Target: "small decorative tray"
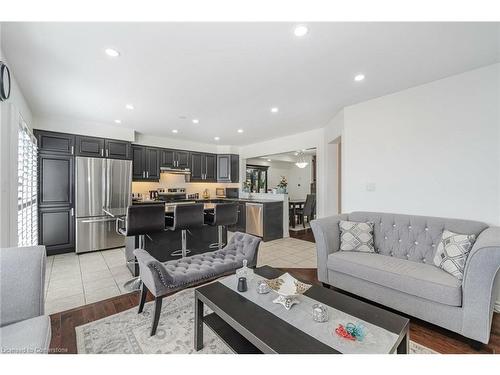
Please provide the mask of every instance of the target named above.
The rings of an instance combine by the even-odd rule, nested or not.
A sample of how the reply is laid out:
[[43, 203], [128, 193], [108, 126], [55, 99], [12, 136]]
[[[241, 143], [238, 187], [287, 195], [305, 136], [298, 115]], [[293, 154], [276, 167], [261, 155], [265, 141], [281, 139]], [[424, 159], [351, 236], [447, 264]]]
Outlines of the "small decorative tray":
[[288, 311], [294, 304], [299, 302], [295, 297], [304, 293], [311, 287], [311, 285], [300, 282], [288, 273], [286, 273], [277, 278], [266, 281], [269, 286], [272, 290], [280, 295], [274, 302], [284, 305]]

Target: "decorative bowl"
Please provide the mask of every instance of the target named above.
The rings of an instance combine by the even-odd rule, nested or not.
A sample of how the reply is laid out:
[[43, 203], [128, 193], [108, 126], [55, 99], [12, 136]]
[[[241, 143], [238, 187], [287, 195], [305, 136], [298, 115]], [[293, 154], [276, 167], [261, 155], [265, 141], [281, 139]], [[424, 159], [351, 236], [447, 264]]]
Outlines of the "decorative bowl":
[[288, 273], [285, 273], [279, 277], [271, 280], [266, 280], [270, 288], [277, 293], [287, 298], [292, 297], [303, 294], [305, 292], [311, 287], [311, 285], [300, 282]]

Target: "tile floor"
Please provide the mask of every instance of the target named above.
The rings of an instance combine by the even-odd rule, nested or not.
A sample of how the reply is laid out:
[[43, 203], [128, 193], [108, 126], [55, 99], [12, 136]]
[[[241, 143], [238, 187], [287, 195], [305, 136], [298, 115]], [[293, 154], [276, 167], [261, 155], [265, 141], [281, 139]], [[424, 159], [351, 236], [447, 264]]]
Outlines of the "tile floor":
[[[46, 278], [46, 313], [51, 314], [109, 298], [124, 293], [129, 293], [123, 287], [123, 283], [132, 277], [125, 263], [124, 248], [108, 250], [77, 255], [73, 253], [51, 256], [47, 257]], [[258, 266], [267, 265], [275, 267], [298, 268], [317, 268], [315, 243], [292, 238], [285, 238], [263, 243], [259, 247]]]

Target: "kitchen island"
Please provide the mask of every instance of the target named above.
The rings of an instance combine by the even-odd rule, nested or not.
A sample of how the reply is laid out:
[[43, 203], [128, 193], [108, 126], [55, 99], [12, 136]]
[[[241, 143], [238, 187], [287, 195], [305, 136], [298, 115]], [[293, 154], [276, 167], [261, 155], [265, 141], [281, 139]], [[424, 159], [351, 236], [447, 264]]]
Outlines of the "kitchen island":
[[[172, 231], [165, 228], [164, 232], [148, 234], [145, 238], [144, 248], [155, 258], [161, 262], [177, 259], [180, 257], [169, 255], [176, 250], [181, 249], [181, 230]], [[215, 250], [208, 248], [210, 244], [217, 242], [218, 238], [218, 231], [216, 226], [205, 225], [200, 228], [193, 228], [187, 232], [187, 247], [190, 251], [189, 256], [199, 254]], [[138, 266], [135, 262], [134, 250], [139, 247], [139, 241], [138, 236], [126, 237], [125, 246], [125, 254], [128, 267], [133, 276], [138, 276], [139, 273]], [[103, 209], [106, 214], [117, 219], [123, 219], [126, 215], [126, 209]], [[174, 205], [165, 205], [165, 211], [166, 215], [171, 216], [174, 211]], [[206, 202], [204, 205], [204, 211], [209, 212], [214, 210], [215, 204]], [[223, 228], [223, 242], [227, 244], [227, 228]]]

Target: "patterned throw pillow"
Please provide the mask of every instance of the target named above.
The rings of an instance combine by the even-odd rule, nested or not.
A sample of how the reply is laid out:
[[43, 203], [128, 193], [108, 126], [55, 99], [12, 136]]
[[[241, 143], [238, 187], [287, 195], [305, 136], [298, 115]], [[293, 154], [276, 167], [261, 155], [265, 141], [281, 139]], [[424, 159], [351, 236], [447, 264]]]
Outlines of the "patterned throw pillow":
[[462, 280], [467, 257], [476, 239], [476, 235], [470, 235], [458, 234], [447, 230], [443, 230], [442, 238], [437, 248], [434, 260], [435, 265], [459, 279]]
[[375, 252], [373, 237], [373, 232], [374, 224], [370, 222], [365, 223], [363, 222], [341, 221], [339, 223], [341, 244], [340, 245], [340, 250], [345, 251]]

